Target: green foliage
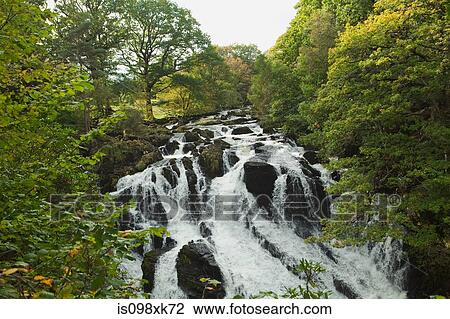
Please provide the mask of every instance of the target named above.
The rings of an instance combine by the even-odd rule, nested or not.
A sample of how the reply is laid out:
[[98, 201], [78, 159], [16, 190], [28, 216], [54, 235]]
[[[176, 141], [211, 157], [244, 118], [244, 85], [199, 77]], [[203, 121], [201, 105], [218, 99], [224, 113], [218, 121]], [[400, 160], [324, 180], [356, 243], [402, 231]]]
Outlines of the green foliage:
[[248, 96], [251, 85], [251, 77], [256, 73], [255, 65], [257, 58], [263, 54], [261, 52], [256, 45], [240, 45], [236, 44], [231, 46], [221, 47], [218, 48], [219, 54], [223, 57], [231, 72], [234, 78], [235, 85], [239, 94], [240, 104], [245, 105], [249, 104]]
[[276, 293], [272, 291], [265, 291], [261, 292], [257, 295], [252, 297], [253, 298], [287, 299], [328, 299], [332, 292], [327, 291], [319, 290], [317, 279], [320, 274], [326, 271], [320, 263], [312, 262], [305, 259], [301, 259], [298, 265], [294, 267], [293, 272], [301, 278], [305, 280], [306, 284], [305, 286], [299, 285], [298, 287], [286, 288], [284, 292], [281, 294]]
[[[376, 13], [360, 25], [349, 28], [341, 35], [337, 46], [333, 51], [327, 84], [323, 87], [313, 110], [313, 117], [320, 129], [315, 140], [321, 146], [324, 156], [341, 158], [333, 167], [347, 169], [343, 179], [334, 189], [340, 193], [355, 190], [362, 185], [361, 191], [372, 193], [397, 193], [403, 196], [403, 203], [391, 217], [395, 221], [402, 219], [415, 238], [423, 238], [419, 241], [411, 240], [413, 245], [432, 245], [448, 236], [445, 220], [450, 210], [449, 195], [448, 162], [446, 157], [449, 151], [448, 74], [449, 65], [446, 53], [449, 47], [448, 26], [442, 1], [431, 1], [426, 3], [411, 1], [404, 7], [404, 1], [380, 1], [375, 5]], [[426, 224], [437, 224], [436, 236], [430, 236], [429, 229]], [[408, 216], [407, 220], [400, 216]]]
[[[83, 95], [93, 88], [87, 77], [72, 65], [51, 59], [48, 50], [49, 37], [52, 33], [51, 22], [54, 15], [27, 1], [1, 1], [0, 20], [0, 148], [0, 169], [2, 173], [0, 180], [0, 270], [0, 298], [64, 298], [127, 297], [135, 294], [131, 286], [127, 285], [118, 266], [122, 259], [128, 257], [129, 251], [150, 234], [160, 235], [163, 230], [153, 229], [131, 236], [118, 232], [117, 221], [122, 211], [111, 209], [111, 199], [96, 195], [93, 200], [85, 194], [97, 194], [95, 175], [88, 173], [100, 156], [84, 157], [79, 154], [81, 143], [78, 132], [64, 123], [60, 114], [69, 114], [84, 107]], [[57, 207], [56, 194], [64, 198], [69, 194], [76, 194], [69, 206]]]
[[227, 108], [239, 107], [239, 94], [237, 90], [237, 83], [229, 67], [218, 53], [216, 47], [210, 47], [203, 52], [193, 57], [189, 68], [182, 72], [179, 72], [173, 76], [169, 83], [170, 87], [163, 92], [158, 96], [165, 105], [165, 107], [169, 109], [176, 115], [184, 116], [216, 111]]

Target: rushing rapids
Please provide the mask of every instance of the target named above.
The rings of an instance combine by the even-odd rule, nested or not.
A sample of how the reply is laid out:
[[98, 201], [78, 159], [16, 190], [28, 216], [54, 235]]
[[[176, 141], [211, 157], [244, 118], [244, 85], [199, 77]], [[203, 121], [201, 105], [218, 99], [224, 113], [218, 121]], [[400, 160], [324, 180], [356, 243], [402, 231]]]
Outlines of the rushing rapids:
[[175, 132], [171, 141], [161, 149], [164, 159], [140, 173], [120, 179], [115, 195], [131, 195], [139, 203], [130, 213], [129, 227], [139, 229], [160, 225], [166, 226], [171, 235], [170, 239], [150, 241], [144, 248], [145, 257], [136, 253], [136, 261], [123, 264], [131, 276], [142, 278], [141, 263], [145, 273], [151, 269], [154, 281], [147, 290], [155, 298], [195, 298], [195, 288], [179, 284], [196, 278], [183, 263], [184, 254], [196, 255], [207, 275], [211, 273], [220, 276], [227, 299], [239, 294], [248, 297], [269, 290], [277, 292], [303, 283], [303, 279], [293, 273], [292, 269], [302, 258], [321, 263], [327, 271], [320, 275], [320, 288], [332, 292], [331, 298], [405, 298], [404, 281], [407, 264], [403, 259], [401, 244], [390, 239], [381, 244], [362, 247], [335, 248], [327, 245], [306, 243], [305, 238], [320, 232], [320, 218], [328, 218], [333, 210], [330, 201], [323, 188], [333, 182], [329, 173], [300, 147], [278, 133], [268, 134], [249, 116], [229, 111], [181, 126], [176, 124], [169, 127]]

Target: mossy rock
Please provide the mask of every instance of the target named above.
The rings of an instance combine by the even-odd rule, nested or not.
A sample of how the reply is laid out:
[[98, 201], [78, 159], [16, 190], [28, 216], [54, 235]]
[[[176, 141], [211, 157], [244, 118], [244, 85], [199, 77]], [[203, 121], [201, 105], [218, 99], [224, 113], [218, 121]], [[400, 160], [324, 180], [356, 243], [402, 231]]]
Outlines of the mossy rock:
[[163, 157], [159, 151], [155, 151], [144, 155], [139, 161], [136, 165], [136, 170], [139, 171], [143, 171], [153, 164], [163, 159]]
[[224, 176], [223, 150], [222, 146], [218, 144], [212, 144], [214, 145], [209, 145], [202, 149], [199, 156], [199, 163], [202, 169], [206, 176], [212, 179], [218, 177]]
[[158, 149], [151, 144], [141, 140], [115, 140], [110, 144], [104, 145], [99, 151], [105, 154], [97, 165], [96, 172], [100, 177], [100, 185], [102, 192], [109, 192], [114, 191], [117, 181], [121, 177], [139, 172], [144, 170], [150, 165], [162, 159], [162, 157]]
[[184, 137], [184, 141], [187, 143], [198, 143], [202, 142], [202, 140], [200, 136], [197, 132], [191, 131], [189, 131], [185, 133]]

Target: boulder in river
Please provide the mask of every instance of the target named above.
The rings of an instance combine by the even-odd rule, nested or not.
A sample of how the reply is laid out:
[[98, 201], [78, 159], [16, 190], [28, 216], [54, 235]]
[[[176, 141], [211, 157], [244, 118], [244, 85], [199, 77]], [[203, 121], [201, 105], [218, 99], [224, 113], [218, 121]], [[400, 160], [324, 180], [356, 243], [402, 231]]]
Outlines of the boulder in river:
[[196, 145], [193, 143], [186, 143], [183, 147], [183, 153], [188, 154], [186, 153], [192, 152], [196, 149]]
[[167, 143], [164, 148], [168, 155], [170, 155], [174, 154], [176, 150], [178, 150], [180, 143], [178, 141], [174, 140]]
[[157, 262], [161, 255], [162, 255], [173, 248], [169, 247], [162, 249], [155, 249], [145, 254], [141, 267], [143, 275], [143, 277], [146, 281], [143, 286], [145, 293], [151, 293], [154, 288], [155, 277]]
[[250, 161], [244, 164], [244, 181], [246, 185], [248, 191], [254, 195], [257, 199], [257, 204], [261, 207], [265, 207], [270, 213], [271, 200], [277, 178], [277, 173], [274, 167], [266, 162], [260, 161]]
[[306, 151], [303, 155], [304, 158], [312, 165], [318, 164], [319, 163], [318, 154], [317, 152], [313, 151]]
[[193, 168], [193, 164], [191, 159], [186, 157], [182, 159], [182, 162], [186, 172], [186, 175], [188, 183], [189, 191], [189, 195], [195, 195], [196, 193], [196, 188], [197, 180], [198, 182], [197, 176]]
[[333, 278], [333, 283], [337, 291], [341, 293], [345, 296], [350, 299], [360, 299], [361, 297], [346, 283], [342, 280], [341, 279]]
[[206, 139], [213, 139], [215, 135], [213, 131], [206, 129], [199, 129], [197, 128], [192, 131], [195, 133], [196, 133], [200, 136]]
[[[225, 291], [223, 287], [223, 275], [214, 257], [212, 250], [205, 240], [200, 240], [195, 242], [191, 241], [187, 245], [183, 246], [178, 255], [176, 262], [176, 267], [179, 287], [183, 290], [190, 299], [223, 299], [225, 296]], [[204, 279], [214, 280], [221, 283], [217, 285], [210, 285], [207, 281], [203, 283]]]
[[212, 179], [218, 177], [224, 176], [223, 153], [223, 149], [221, 145], [217, 144], [212, 144], [214, 145], [209, 145], [204, 148], [200, 151], [199, 160], [199, 164], [206, 176]]
[[228, 160], [230, 167], [234, 167], [239, 161], [239, 157], [237, 156], [235, 152], [232, 151], [228, 153]]
[[244, 181], [249, 192], [256, 196], [264, 194], [271, 197], [274, 190], [274, 185], [277, 178], [277, 173], [274, 167], [266, 162], [260, 161], [250, 161], [244, 164]]
[[191, 131], [187, 131], [184, 136], [184, 141], [187, 143], [200, 143], [202, 141], [200, 135], [198, 133]]
[[201, 233], [202, 237], [207, 239], [208, 238], [212, 236], [212, 232], [211, 227], [213, 226], [209, 223], [205, 221], [202, 221], [199, 225], [200, 231], [200, 235]]
[[233, 135], [239, 135], [250, 134], [255, 133], [249, 127], [245, 126], [241, 127], [240, 127], [233, 129], [232, 134]]

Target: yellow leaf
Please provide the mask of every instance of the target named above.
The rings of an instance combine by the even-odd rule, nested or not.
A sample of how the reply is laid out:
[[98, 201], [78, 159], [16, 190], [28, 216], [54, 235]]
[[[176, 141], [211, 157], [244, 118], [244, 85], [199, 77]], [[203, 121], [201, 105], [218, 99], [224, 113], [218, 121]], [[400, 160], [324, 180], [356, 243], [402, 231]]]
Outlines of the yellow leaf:
[[47, 278], [41, 275], [36, 275], [34, 278], [34, 280], [39, 281], [44, 280]]
[[70, 253], [68, 253], [71, 258], [72, 256], [72, 258], [79, 254], [79, 253], [81, 249], [81, 247], [79, 246], [77, 246], [75, 247], [68, 252]]
[[25, 268], [18, 268], [17, 271], [20, 272], [26, 273], [30, 271], [29, 269]]
[[3, 271], [2, 275], [6, 276], [11, 275], [15, 273], [20, 269], [16, 268], [10, 268], [12, 269], [7, 269]]
[[130, 230], [126, 230], [128, 231], [121, 231], [118, 233], [119, 237], [126, 238], [130, 236], [131, 234], [132, 236], [132, 231]]
[[41, 279], [41, 283], [45, 284], [46, 285], [51, 287], [52, 286], [54, 282], [53, 279], [49, 278], [48, 279], [42, 280]]

